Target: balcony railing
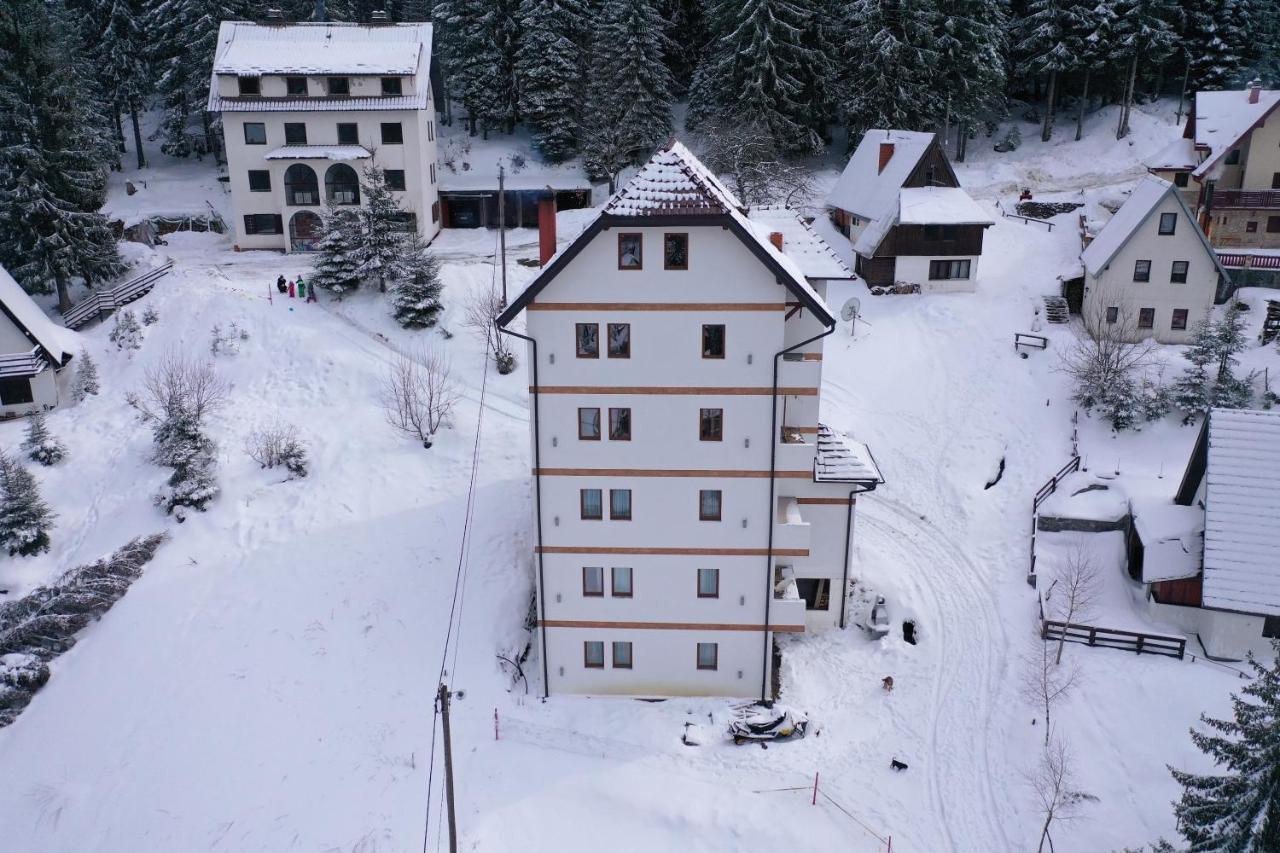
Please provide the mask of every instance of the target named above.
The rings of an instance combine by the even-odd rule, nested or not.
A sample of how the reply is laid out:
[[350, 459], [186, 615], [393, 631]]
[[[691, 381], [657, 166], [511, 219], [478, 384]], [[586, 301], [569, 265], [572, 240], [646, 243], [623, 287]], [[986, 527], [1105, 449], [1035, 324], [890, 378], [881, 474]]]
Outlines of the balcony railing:
[[795, 579], [785, 578], [775, 585], [774, 600], [769, 619], [770, 627], [780, 630], [788, 629], [803, 631], [805, 623], [806, 603], [799, 595]]
[[1280, 190], [1215, 190], [1212, 199], [1212, 209], [1280, 209]]

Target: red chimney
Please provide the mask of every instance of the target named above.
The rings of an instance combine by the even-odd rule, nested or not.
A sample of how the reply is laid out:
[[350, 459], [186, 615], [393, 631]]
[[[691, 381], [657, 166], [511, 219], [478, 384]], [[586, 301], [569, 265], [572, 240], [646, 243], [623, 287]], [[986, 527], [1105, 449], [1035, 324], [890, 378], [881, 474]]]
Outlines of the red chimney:
[[1260, 81], [1256, 79], [1248, 82], [1248, 102], [1251, 104], [1255, 104], [1259, 102], [1260, 94], [1262, 85]]
[[538, 219], [539, 231], [540, 265], [545, 266], [549, 260], [556, 252], [556, 209], [554, 195], [538, 199]]
[[769, 234], [769, 240], [780, 253], [783, 249], [783, 233], [774, 231]]
[[879, 148], [879, 152], [878, 173], [882, 172], [894, 154], [895, 145], [891, 142], [881, 142]]

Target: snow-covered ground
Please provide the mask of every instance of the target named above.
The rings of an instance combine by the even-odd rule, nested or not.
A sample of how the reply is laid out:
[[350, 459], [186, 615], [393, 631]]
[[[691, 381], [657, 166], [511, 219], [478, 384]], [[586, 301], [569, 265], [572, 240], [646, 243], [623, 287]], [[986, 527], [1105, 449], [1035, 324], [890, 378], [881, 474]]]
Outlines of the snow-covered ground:
[[[733, 706], [722, 700], [552, 697], [513, 684], [495, 657], [520, 652], [531, 591], [526, 371], [482, 377], [483, 350], [460, 322], [465, 295], [494, 281], [492, 231], [446, 232], [438, 241], [451, 337], [398, 330], [374, 292], [312, 306], [266, 295], [274, 277], [304, 271], [301, 258], [230, 251], [228, 240], [207, 233], [170, 236], [175, 272], [144, 300], [162, 315], [132, 359], [113, 350], [101, 325], [80, 336], [102, 366], [103, 394], [50, 415], [49, 427], [69, 444], [70, 459], [36, 474], [59, 516], [52, 552], [36, 559], [0, 561], [0, 584], [18, 594], [59, 571], [105, 553], [135, 534], [169, 528], [173, 536], [131, 591], [54, 666], [53, 678], [13, 726], [0, 731], [0, 848], [45, 853], [128, 853], [145, 850], [421, 851], [428, 794], [432, 801], [427, 850], [439, 844], [440, 768], [428, 779], [435, 691], [460, 557], [467, 568], [459, 628], [445, 665], [453, 689], [461, 848], [486, 851], [645, 850], [884, 850], [891, 834], [895, 851], [999, 851], [1032, 849], [1040, 823], [1025, 776], [1033, 769], [1045, 725], [1017, 688], [1034, 637], [1035, 594], [1024, 582], [1031, 494], [1070, 457], [1073, 408], [1055, 354], [1072, 330], [1048, 325], [1049, 351], [1018, 358], [1012, 333], [1035, 329], [1040, 299], [1077, 265], [1078, 242], [1070, 213], [1053, 232], [1000, 218], [988, 233], [979, 289], [975, 295], [872, 297], [858, 284], [833, 289], [831, 303], [861, 297], [856, 337], [844, 325], [826, 344], [823, 421], [871, 444], [888, 483], [857, 504], [855, 572], [860, 582], [889, 598], [894, 632], [875, 643], [856, 630], [793, 637], [783, 650], [783, 700], [814, 715], [821, 734], [764, 749], [732, 746], [720, 733]], [[1185, 733], [1202, 711], [1222, 715], [1239, 678], [1224, 666], [1068, 646], [1084, 680], [1054, 717], [1074, 756], [1081, 787], [1099, 799], [1053, 835], [1058, 850], [1106, 851], [1175, 834], [1170, 802], [1179, 792], [1164, 765], [1208, 769]], [[251, 334], [238, 355], [214, 360], [232, 386], [229, 404], [214, 417], [224, 494], [181, 526], [165, 520], [148, 500], [166, 473], [146, 462], [150, 436], [122, 398], [171, 347], [206, 354], [212, 325], [233, 320]], [[382, 420], [377, 385], [397, 352], [427, 343], [450, 355], [464, 393], [451, 426], [429, 451], [394, 434]], [[981, 169], [993, 191], [974, 193], [985, 207], [1065, 157], [1094, 162], [1100, 194], [1130, 179], [1164, 112], [1134, 117], [1140, 143], [1115, 155], [1104, 111], [1077, 153], [1064, 126], [1051, 149], [1027, 139], [1015, 155], [973, 154], [962, 179]], [[1179, 476], [1195, 432], [1172, 419], [1117, 438], [1098, 422], [1082, 419], [1080, 449], [1088, 460], [1168, 484]], [[312, 476], [295, 482], [256, 468], [241, 449], [247, 431], [273, 417], [295, 424], [313, 454]], [[473, 447], [478, 447], [474, 520], [467, 548], [461, 540]], [[1042, 179], [1048, 189], [1074, 191], [1067, 165]], [[1246, 365], [1280, 367], [1275, 348], [1248, 353]], [[680, 743], [686, 720], [702, 723], [704, 746]], [[22, 424], [0, 424], [0, 447], [17, 446]], [[515, 257], [533, 255], [532, 232], [514, 232]], [[518, 292], [534, 271], [511, 262], [509, 287]], [[561, 240], [577, 232], [583, 213], [561, 215]], [[902, 620], [916, 621], [919, 644], [902, 640]], [[811, 806], [814, 773], [824, 794]], [[1160, 140], [1177, 134], [1169, 115]], [[984, 489], [1004, 458], [1003, 478]]]

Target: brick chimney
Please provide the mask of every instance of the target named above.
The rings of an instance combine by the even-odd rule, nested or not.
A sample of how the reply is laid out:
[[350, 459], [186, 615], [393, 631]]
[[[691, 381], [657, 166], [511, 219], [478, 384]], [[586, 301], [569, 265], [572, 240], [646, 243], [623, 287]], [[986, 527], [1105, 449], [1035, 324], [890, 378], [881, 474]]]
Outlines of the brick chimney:
[[894, 143], [890, 142], [882, 142], [879, 146], [879, 152], [878, 173], [882, 172], [891, 159], [894, 153], [895, 147]]
[[556, 252], [556, 210], [555, 199], [553, 195], [549, 195], [538, 200], [539, 253], [541, 266], [545, 266], [549, 260]]
[[1248, 103], [1255, 104], [1259, 102], [1262, 85], [1261, 80], [1253, 79], [1248, 84]]
[[783, 243], [784, 237], [782, 233], [777, 231], [769, 233], [769, 240], [780, 253], [783, 249]]

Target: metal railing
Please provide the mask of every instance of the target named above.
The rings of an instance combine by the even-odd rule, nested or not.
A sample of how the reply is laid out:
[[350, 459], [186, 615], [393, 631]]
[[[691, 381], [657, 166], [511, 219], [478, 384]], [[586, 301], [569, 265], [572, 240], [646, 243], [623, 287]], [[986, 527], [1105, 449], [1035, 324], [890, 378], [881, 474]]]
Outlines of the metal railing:
[[1272, 190], [1224, 190], [1218, 189], [1213, 194], [1211, 204], [1213, 209], [1227, 208], [1232, 209], [1269, 209], [1280, 208], [1280, 191]]
[[79, 329], [93, 320], [105, 317], [115, 310], [141, 297], [151, 290], [157, 281], [171, 271], [174, 262], [168, 261], [162, 266], [148, 271], [113, 287], [96, 290], [88, 298], [74, 306], [63, 315], [66, 328]]

